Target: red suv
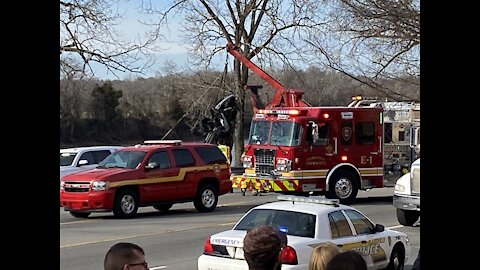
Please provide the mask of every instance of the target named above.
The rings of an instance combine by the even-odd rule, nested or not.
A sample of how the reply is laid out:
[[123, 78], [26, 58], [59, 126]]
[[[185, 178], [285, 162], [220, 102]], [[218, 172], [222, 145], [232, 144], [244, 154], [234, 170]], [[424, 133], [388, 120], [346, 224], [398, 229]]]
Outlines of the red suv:
[[165, 211], [171, 208], [174, 203], [194, 202], [195, 208], [200, 212], [214, 211], [218, 202], [218, 196], [227, 193], [231, 190], [230, 171], [230, 166], [225, 156], [216, 145], [203, 143], [184, 143], [178, 139], [168, 141], [146, 141], [142, 144], [122, 148], [106, 157], [96, 168], [88, 171], [75, 173], [63, 177], [60, 186], [60, 205], [74, 217], [87, 217], [93, 212], [101, 212], [112, 211], [116, 217], [125, 218], [133, 217], [137, 213], [138, 207], [151, 206], [160, 211]]

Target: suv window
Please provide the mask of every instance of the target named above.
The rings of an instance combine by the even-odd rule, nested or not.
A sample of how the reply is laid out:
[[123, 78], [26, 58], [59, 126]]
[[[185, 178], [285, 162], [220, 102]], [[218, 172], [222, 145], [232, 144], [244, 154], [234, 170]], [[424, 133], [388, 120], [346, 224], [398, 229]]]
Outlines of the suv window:
[[200, 157], [206, 164], [223, 163], [227, 163], [227, 160], [225, 156], [218, 147], [214, 146], [208, 146], [206, 147], [195, 147], [195, 150]]
[[177, 168], [178, 167], [182, 167], [191, 166], [195, 164], [194, 158], [193, 157], [189, 150], [185, 149], [175, 149], [177, 150], [173, 150], [173, 152]]
[[99, 163], [100, 162], [106, 158], [107, 156], [111, 154], [110, 150], [100, 150], [98, 151], [94, 151], [92, 152], [95, 160], [95, 164]]
[[168, 155], [166, 151], [161, 151], [153, 154], [152, 155], [149, 160], [147, 164], [154, 162], [158, 165], [158, 168], [163, 169], [168, 168], [170, 167], [170, 163]]

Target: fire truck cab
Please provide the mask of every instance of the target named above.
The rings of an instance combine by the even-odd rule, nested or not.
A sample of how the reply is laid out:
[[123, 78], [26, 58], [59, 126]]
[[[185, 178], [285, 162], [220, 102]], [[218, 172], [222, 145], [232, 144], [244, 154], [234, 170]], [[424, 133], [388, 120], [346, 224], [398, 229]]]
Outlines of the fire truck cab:
[[329, 198], [338, 198], [344, 203], [350, 203], [355, 199], [359, 189], [367, 189], [383, 186], [382, 151], [383, 126], [382, 119], [382, 108], [319, 107], [283, 107], [260, 110], [254, 115], [250, 129], [249, 139], [245, 147], [243, 162], [245, 173], [233, 180], [238, 184], [242, 182], [250, 189], [296, 194], [324, 194]]

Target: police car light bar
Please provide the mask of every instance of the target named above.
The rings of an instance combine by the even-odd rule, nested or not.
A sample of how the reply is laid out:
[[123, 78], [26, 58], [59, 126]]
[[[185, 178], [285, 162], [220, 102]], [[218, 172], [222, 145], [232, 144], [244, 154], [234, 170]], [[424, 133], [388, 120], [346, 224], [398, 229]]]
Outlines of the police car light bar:
[[182, 140], [146, 140], [145, 139], [144, 144], [181, 144], [182, 142]]
[[339, 200], [337, 199], [324, 199], [320, 197], [306, 197], [287, 195], [280, 195], [276, 197], [279, 200], [298, 202], [304, 202], [321, 204], [338, 206], [339, 204]]

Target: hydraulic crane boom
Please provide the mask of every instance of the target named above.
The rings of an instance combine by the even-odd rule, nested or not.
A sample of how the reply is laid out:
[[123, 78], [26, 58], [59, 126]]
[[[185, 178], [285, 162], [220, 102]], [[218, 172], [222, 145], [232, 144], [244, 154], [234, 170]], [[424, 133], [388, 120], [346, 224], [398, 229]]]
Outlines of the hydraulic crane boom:
[[[263, 79], [269, 84], [276, 89], [276, 93], [274, 95], [272, 99], [264, 108], [269, 109], [275, 107], [310, 107], [310, 105], [301, 99], [303, 98], [304, 91], [295, 89], [287, 89], [280, 83], [259, 67], [241, 54], [238, 50], [237, 46], [229, 42], [226, 47], [227, 51], [228, 52]], [[264, 109], [258, 107], [260, 103], [257, 90], [262, 87], [256, 86], [247, 86], [245, 87], [251, 89], [254, 96], [252, 96], [252, 103], [255, 112], [259, 109]]]

